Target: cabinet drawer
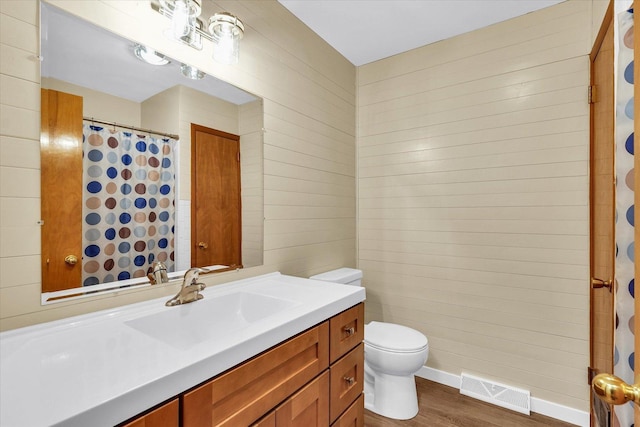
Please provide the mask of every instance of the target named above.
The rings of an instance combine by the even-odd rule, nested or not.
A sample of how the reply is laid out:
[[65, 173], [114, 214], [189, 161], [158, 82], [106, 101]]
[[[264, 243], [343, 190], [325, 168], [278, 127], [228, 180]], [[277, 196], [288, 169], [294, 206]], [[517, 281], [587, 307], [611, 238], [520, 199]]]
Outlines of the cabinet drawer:
[[332, 424], [332, 427], [364, 427], [364, 394], [361, 394], [353, 404]]
[[303, 388], [276, 409], [276, 427], [325, 427], [329, 425], [329, 371], [326, 371]]
[[337, 362], [330, 367], [330, 416], [331, 422], [335, 421], [354, 401], [363, 392], [364, 376], [364, 344], [360, 343], [357, 347]]
[[330, 319], [330, 363], [333, 363], [353, 348], [364, 340], [364, 304], [361, 303], [337, 315]]
[[189, 392], [184, 394], [182, 405], [183, 409], [183, 427], [220, 426], [246, 426], [253, 423], [317, 375], [328, 367], [328, 342], [329, 328], [328, 321], [254, 358]]

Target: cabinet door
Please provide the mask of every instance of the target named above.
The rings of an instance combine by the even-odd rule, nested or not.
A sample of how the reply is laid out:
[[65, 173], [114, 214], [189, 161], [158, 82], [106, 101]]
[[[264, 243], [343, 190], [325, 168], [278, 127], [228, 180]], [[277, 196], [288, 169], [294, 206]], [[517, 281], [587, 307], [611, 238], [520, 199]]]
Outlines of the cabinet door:
[[276, 427], [276, 416], [275, 411], [273, 411], [263, 418], [251, 426], [252, 427]]
[[325, 322], [277, 346], [185, 394], [182, 401], [182, 413], [183, 427], [222, 426], [231, 427], [252, 425], [289, 396], [328, 367], [328, 357], [329, 325]]
[[353, 348], [364, 340], [364, 304], [361, 303], [337, 315], [330, 319], [330, 363], [333, 363]]
[[325, 371], [323, 374], [304, 387], [276, 409], [276, 427], [329, 427], [329, 372]]
[[362, 393], [359, 398], [332, 424], [332, 427], [364, 427], [364, 396]]
[[335, 421], [358, 397], [363, 392], [364, 376], [364, 344], [360, 343], [357, 347], [337, 362], [330, 367], [330, 406], [331, 422]]
[[140, 417], [126, 424], [121, 427], [179, 427], [179, 403], [177, 398]]

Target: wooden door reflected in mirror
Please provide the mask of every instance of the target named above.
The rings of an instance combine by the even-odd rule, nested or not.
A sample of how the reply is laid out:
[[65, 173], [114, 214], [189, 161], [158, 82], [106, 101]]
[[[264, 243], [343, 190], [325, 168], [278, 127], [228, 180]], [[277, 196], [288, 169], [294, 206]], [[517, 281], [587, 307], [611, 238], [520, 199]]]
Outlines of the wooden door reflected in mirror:
[[225, 265], [235, 268], [241, 268], [241, 229], [240, 164], [240, 140], [239, 136], [193, 124], [191, 128], [192, 156], [191, 170], [192, 184], [191, 265], [196, 266]]
[[42, 291], [47, 292], [77, 287], [81, 283], [82, 197], [82, 117], [83, 101], [82, 97], [52, 90], [41, 89], [41, 228], [41, 251]]

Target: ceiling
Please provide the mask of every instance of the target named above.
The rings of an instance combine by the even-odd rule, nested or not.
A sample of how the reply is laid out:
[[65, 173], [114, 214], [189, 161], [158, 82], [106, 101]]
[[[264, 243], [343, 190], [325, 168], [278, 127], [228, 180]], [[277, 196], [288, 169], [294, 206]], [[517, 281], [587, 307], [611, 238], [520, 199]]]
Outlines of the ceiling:
[[277, 0], [352, 63], [358, 66], [477, 29], [559, 3], [564, 0]]
[[[563, 0], [277, 0], [356, 66], [368, 63], [428, 44], [558, 3]], [[154, 67], [137, 60], [132, 54], [132, 43], [43, 2], [42, 15], [42, 76], [55, 78], [138, 102], [177, 84], [185, 85], [236, 104], [251, 102], [255, 97], [210, 76], [198, 81], [185, 79], [179, 72], [180, 63], [175, 61], [167, 66]]]
[[42, 60], [41, 73], [42, 77], [54, 78], [126, 99], [139, 103], [160, 92], [177, 85], [186, 86], [238, 105], [253, 101], [256, 97], [214, 77], [208, 75], [202, 80], [191, 80], [183, 77], [180, 71], [181, 63], [175, 60], [164, 66], [152, 66], [137, 59], [133, 54], [134, 43], [67, 13], [53, 6], [43, 2], [41, 14], [42, 24], [41, 38]]

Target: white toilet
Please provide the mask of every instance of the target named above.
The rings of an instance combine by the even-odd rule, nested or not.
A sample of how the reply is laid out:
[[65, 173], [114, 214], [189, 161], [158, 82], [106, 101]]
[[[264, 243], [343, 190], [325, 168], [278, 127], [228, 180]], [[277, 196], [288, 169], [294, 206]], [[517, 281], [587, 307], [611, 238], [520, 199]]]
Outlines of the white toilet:
[[[417, 395], [414, 374], [425, 364], [428, 357], [428, 340], [422, 333], [405, 326], [389, 323], [372, 321], [365, 326], [365, 367], [364, 391], [365, 395], [365, 408], [373, 412], [386, 417], [403, 420], [413, 418], [418, 412]], [[313, 276], [310, 279], [361, 286], [362, 270], [348, 268], [342, 268]]]

